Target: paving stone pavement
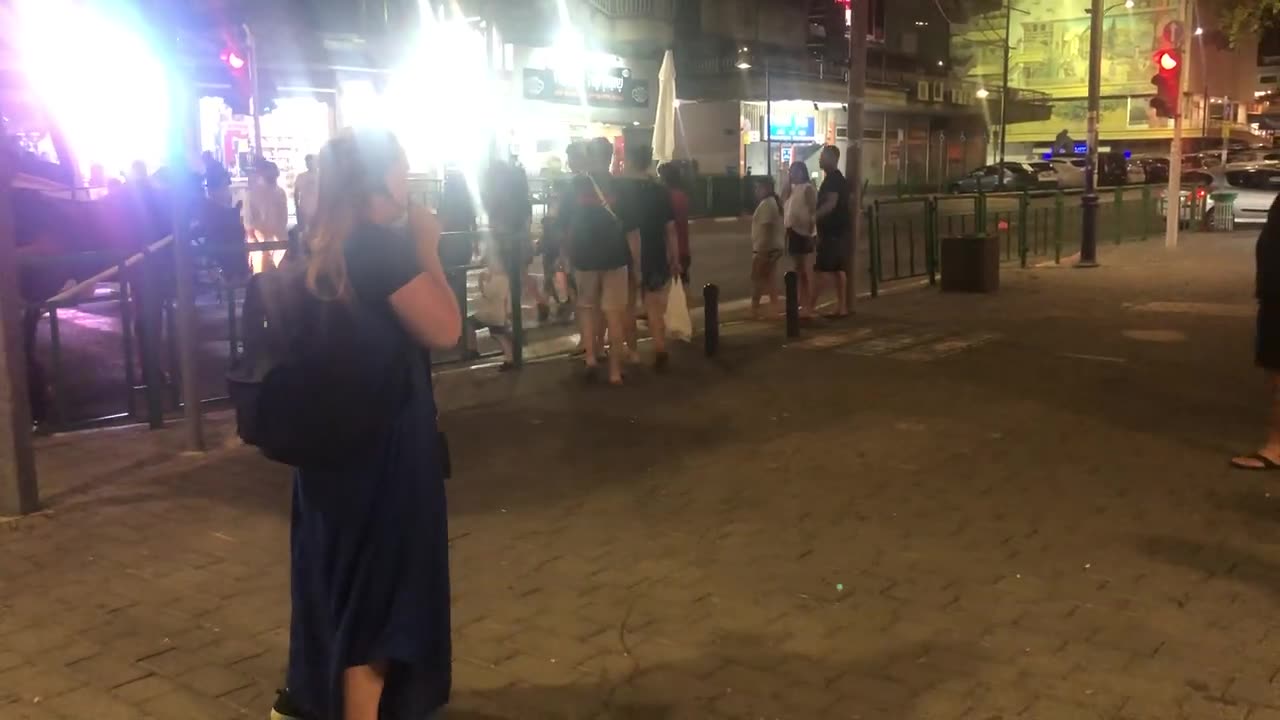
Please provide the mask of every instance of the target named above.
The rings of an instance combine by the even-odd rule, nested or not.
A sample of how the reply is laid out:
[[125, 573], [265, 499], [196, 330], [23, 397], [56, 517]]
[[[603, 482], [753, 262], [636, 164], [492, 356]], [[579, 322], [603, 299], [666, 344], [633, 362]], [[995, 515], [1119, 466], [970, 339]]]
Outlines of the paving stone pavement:
[[[533, 365], [514, 378], [485, 375], [492, 388], [483, 405], [446, 413], [459, 476], [450, 483], [456, 702], [445, 717], [467, 720], [682, 718], [1147, 720], [1280, 719], [1280, 624], [1272, 620], [1280, 581], [1280, 485], [1264, 474], [1231, 473], [1224, 461], [1256, 439], [1265, 414], [1260, 379], [1250, 366], [1251, 324], [1247, 309], [1253, 272], [1249, 236], [1190, 236], [1177, 252], [1149, 246], [1104, 247], [1102, 269], [1009, 271], [997, 297], [942, 297], [925, 290], [860, 303], [858, 317], [844, 324], [806, 328], [804, 341], [785, 346], [778, 324], [735, 325], [715, 361], [686, 350], [666, 378], [635, 370], [632, 387], [618, 391], [580, 386], [565, 362]], [[211, 422], [215, 452], [153, 463], [175, 436], [127, 430], [45, 440], [39, 450], [49, 512], [0, 525], [0, 719], [263, 718], [283, 674], [288, 624], [288, 473], [229, 443], [226, 417]], [[956, 352], [901, 353], [980, 336]]]

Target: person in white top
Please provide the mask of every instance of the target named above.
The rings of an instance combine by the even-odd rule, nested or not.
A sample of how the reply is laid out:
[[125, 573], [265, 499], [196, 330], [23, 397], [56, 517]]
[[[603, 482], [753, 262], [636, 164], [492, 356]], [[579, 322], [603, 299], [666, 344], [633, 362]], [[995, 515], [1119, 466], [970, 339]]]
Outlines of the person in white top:
[[808, 168], [804, 162], [798, 161], [790, 165], [787, 185], [784, 189], [784, 223], [786, 239], [786, 252], [791, 256], [797, 276], [799, 296], [805, 306], [801, 308], [801, 317], [812, 317], [812, 308], [808, 307], [807, 300], [810, 296], [813, 280], [813, 255], [815, 251], [817, 196], [817, 191], [810, 178]]
[[[249, 188], [246, 226], [250, 242], [275, 242], [288, 240], [288, 200], [285, 191], [278, 185], [279, 167], [271, 162], [262, 162], [258, 166]], [[274, 268], [284, 253], [283, 249], [267, 252], [254, 252], [249, 255], [255, 273]]]
[[305, 235], [309, 230], [318, 207], [318, 178], [315, 170], [316, 156], [312, 154], [307, 154], [304, 159], [306, 170], [295, 177], [293, 187], [294, 202], [299, 231]]
[[782, 200], [776, 195], [773, 179], [768, 176], [756, 180], [755, 195], [758, 204], [752, 218], [752, 240], [753, 262], [752, 272], [753, 288], [751, 306], [753, 319], [760, 319], [760, 300], [763, 294], [768, 293], [772, 312], [778, 312], [778, 295], [776, 281], [776, 266], [784, 251], [784, 224]]

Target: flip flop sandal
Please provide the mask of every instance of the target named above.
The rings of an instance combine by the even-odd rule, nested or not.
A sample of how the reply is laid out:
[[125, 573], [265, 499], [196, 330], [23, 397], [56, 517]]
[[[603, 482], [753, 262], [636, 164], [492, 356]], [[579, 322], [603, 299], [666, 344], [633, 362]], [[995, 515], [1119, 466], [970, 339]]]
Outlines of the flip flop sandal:
[[[1258, 472], [1280, 470], [1280, 464], [1259, 453], [1233, 458], [1230, 462], [1231, 467], [1241, 470]], [[1240, 460], [1253, 460], [1258, 461], [1261, 465], [1242, 464]]]

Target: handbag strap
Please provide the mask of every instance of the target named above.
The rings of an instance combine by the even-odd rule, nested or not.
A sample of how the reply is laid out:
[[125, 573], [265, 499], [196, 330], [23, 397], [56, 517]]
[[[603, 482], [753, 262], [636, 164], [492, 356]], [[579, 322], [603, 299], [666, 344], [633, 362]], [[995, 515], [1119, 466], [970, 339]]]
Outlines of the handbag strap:
[[602, 206], [610, 215], [616, 221], [620, 221], [613, 209], [611, 205], [594, 178], [587, 172], [587, 176], [590, 181], [597, 196]]

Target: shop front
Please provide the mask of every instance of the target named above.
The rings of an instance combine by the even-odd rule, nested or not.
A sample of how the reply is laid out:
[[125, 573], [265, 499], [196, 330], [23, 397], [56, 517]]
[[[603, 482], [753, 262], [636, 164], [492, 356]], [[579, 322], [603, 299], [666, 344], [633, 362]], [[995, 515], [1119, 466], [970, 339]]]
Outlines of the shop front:
[[658, 64], [653, 61], [633, 60], [610, 54], [587, 52], [567, 53], [561, 48], [516, 48], [511, 49], [510, 77], [513, 83], [507, 96], [513, 111], [506, 116], [511, 119], [498, 131], [507, 141], [507, 150], [535, 177], [552, 177], [565, 172], [565, 153], [569, 143], [603, 137], [609, 139], [615, 147], [615, 170], [619, 168], [629, 143], [651, 144], [656, 108]]

